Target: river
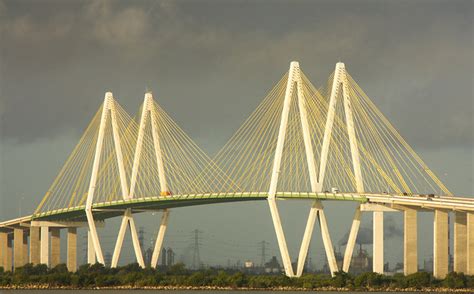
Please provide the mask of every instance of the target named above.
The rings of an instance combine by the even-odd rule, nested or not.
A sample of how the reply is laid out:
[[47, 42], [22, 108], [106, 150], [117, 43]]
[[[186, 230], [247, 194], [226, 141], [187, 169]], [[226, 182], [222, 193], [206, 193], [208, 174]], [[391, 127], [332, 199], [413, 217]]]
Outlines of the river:
[[[244, 292], [248, 294], [257, 294], [262, 293], [267, 294], [275, 291], [237, 291], [226, 290], [220, 291], [216, 290], [214, 291], [192, 290], [33, 290], [33, 293], [38, 294], [44, 294], [48, 293], [59, 294], [70, 294], [74, 293], [87, 294], [110, 294], [115, 293], [124, 294], [128, 293], [139, 294], [147, 294], [158, 291], [162, 294], [201, 294], [218, 293], [222, 294], [229, 293]], [[30, 294], [32, 290], [0, 290], [0, 294]], [[343, 292], [350, 294], [369, 293], [373, 294], [380, 293], [389, 293], [387, 292]], [[280, 293], [290, 294], [301, 293], [305, 291], [280, 291]], [[413, 292], [388, 292], [391, 293], [415, 293]], [[337, 292], [317, 292], [320, 293], [324, 293], [333, 294]]]

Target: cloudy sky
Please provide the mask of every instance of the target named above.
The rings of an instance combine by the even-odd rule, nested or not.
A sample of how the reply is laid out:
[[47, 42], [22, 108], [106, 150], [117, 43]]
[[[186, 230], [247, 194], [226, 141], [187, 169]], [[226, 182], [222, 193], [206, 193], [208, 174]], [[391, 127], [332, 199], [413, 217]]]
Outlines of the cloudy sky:
[[[474, 109], [473, 80], [474, 74], [473, 38], [474, 1], [290, 1], [197, 1], [16, 1], [0, 0], [0, 219], [7, 219], [33, 211], [103, 99], [104, 92], [110, 90], [129, 113], [135, 114], [146, 89], [152, 89], [160, 104], [201, 147], [211, 155], [219, 149], [285, 72], [292, 60], [300, 61], [302, 69], [315, 85], [323, 85], [337, 61], [343, 61], [353, 77], [421, 156], [456, 195], [474, 195]], [[244, 252], [229, 250], [207, 257], [210, 264], [257, 258], [257, 242], [266, 239], [276, 249], [276, 242], [267, 207], [261, 202], [180, 209], [172, 212], [169, 245], [179, 248], [197, 225], [203, 232], [204, 244], [217, 244], [213, 240], [232, 240], [232, 244], [250, 249]], [[295, 257], [302, 234], [309, 203], [298, 202], [281, 205], [291, 251]], [[334, 244], [349, 228], [353, 207], [327, 204], [327, 212]], [[428, 237], [420, 242], [420, 248], [426, 248], [420, 258], [428, 258], [431, 247], [431, 214], [422, 214], [419, 227]], [[390, 263], [401, 260], [401, 238], [395, 238], [385, 249]], [[320, 266], [323, 259], [321, 241], [316, 229], [312, 249], [314, 262]], [[139, 216], [150, 238], [159, 221], [158, 216]], [[394, 215], [388, 220], [401, 224], [401, 216]], [[124, 260], [131, 259], [131, 252], [124, 252]], [[363, 221], [369, 226], [369, 216]]]

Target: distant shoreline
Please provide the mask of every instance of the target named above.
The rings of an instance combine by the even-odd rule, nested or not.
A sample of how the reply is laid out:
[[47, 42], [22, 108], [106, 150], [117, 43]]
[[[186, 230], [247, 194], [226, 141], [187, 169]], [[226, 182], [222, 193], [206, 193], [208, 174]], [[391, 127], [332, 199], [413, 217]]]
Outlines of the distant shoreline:
[[106, 268], [102, 264], [82, 265], [75, 273], [69, 272], [65, 264], [61, 264], [49, 269], [45, 264], [37, 265], [28, 264], [13, 271], [4, 272], [0, 267], [0, 289], [49, 290], [57, 289], [72, 290], [129, 290], [133, 289], [150, 290], [161, 290], [244, 291], [268, 291], [272, 292], [287, 291], [372, 292], [378, 291], [387, 292], [447, 292], [474, 293], [474, 276], [454, 272], [448, 273], [444, 279], [436, 279], [428, 272], [419, 272], [408, 275], [397, 274], [393, 276], [387, 276], [377, 273], [369, 272], [353, 275], [343, 272], [337, 272], [332, 275], [325, 274], [307, 274], [297, 278], [291, 278], [281, 274], [269, 275], [248, 274], [238, 271], [226, 271], [215, 269], [208, 269], [197, 271], [192, 271], [185, 268], [183, 264], [177, 264], [165, 270], [147, 268], [143, 269], [137, 264], [131, 264], [115, 268]]
[[474, 293], [474, 288], [453, 289], [451, 288], [423, 288], [419, 289], [415, 288], [402, 288], [398, 289], [394, 288], [378, 288], [358, 289], [327, 287], [315, 288], [309, 289], [305, 288], [289, 287], [259, 288], [240, 287], [236, 288], [230, 287], [200, 286], [146, 286], [142, 287], [132, 286], [95, 287], [82, 287], [60, 286], [51, 286], [46, 284], [42, 285], [35, 284], [33, 285], [22, 285], [0, 286], [0, 290], [158, 290], [162, 291], [169, 290], [189, 290], [212, 291], [275, 291], [284, 292], [288, 291], [315, 292], [321, 291], [332, 292], [411, 292], [444, 293], [448, 292], [467, 293]]

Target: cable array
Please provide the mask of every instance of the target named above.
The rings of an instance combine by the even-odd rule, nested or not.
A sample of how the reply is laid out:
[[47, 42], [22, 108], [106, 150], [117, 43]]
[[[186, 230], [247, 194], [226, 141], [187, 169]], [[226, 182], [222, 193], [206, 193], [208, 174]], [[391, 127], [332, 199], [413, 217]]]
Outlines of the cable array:
[[[154, 102], [155, 112], [151, 112], [156, 122], [157, 137], [159, 141], [167, 186], [167, 191], [170, 195], [177, 194], [211, 193], [224, 184], [231, 181], [194, 142], [172, 119], [156, 102]], [[145, 132], [141, 154], [140, 164], [138, 172], [135, 198], [155, 196], [161, 195], [163, 190], [160, 184], [156, 153], [153, 138], [151, 123], [145, 123]]]
[[[346, 93], [351, 105], [358, 149], [360, 155], [361, 169], [365, 192], [371, 193], [418, 194], [438, 194], [451, 195], [451, 193], [413, 150], [351, 77], [347, 73], [346, 86]], [[282, 78], [270, 91], [257, 108], [217, 154], [214, 160], [242, 191], [265, 192], [269, 190], [271, 174], [285, 95], [288, 73]], [[297, 91], [294, 90], [291, 99], [284, 149], [282, 155], [277, 192], [311, 192], [308, 167], [301, 123], [301, 114], [298, 103]], [[356, 187], [344, 103], [342, 83], [336, 95], [336, 108], [334, 122], [332, 129], [326, 171], [323, 181], [323, 191], [329, 191], [334, 187], [343, 192], [356, 192]], [[305, 102], [311, 140], [317, 171], [319, 173], [321, 154], [334, 74], [330, 75], [326, 86], [316, 89], [302, 71], [301, 73], [302, 98]], [[224, 186], [220, 191], [232, 192], [232, 188]]]
[[[38, 213], [57, 209], [70, 208], [84, 205], [87, 198], [100, 125], [102, 112], [104, 105], [102, 105], [96, 113], [56, 178], [46, 193], [35, 212]], [[104, 132], [103, 146], [100, 160], [95, 193], [94, 202], [101, 202], [122, 199], [123, 195], [120, 185], [119, 168], [117, 162], [117, 157], [114, 139], [111, 113], [109, 110], [106, 114], [106, 121]], [[137, 129], [136, 123], [128, 114], [117, 102], [113, 100], [115, 109], [118, 134], [120, 138], [123, 162], [128, 179], [130, 175], [136, 139]]]
[[[255, 111], [245, 121], [212, 160], [208, 157], [156, 102], [153, 102], [153, 119], [149, 119], [145, 127], [135, 190], [132, 196], [136, 198], [200, 193], [268, 192], [287, 85], [288, 72], [274, 85]], [[365, 193], [395, 193], [395, 194], [452, 194], [414, 151], [347, 72], [337, 92], [335, 116], [330, 140], [326, 171], [322, 186], [325, 192], [336, 186], [340, 192], [356, 192], [350, 143], [343, 99], [349, 99], [353, 116], [357, 144]], [[322, 149], [334, 74], [331, 74], [326, 85], [317, 89], [301, 71], [300, 85], [294, 85], [278, 181], [277, 192], [311, 192], [311, 184], [303, 135], [299, 99], [304, 100], [317, 174], [322, 160]], [[115, 111], [117, 134], [113, 133], [112, 111], [106, 111], [106, 123], [94, 199], [94, 203], [118, 200], [129, 196], [129, 191], [122, 192], [114, 135], [119, 136], [126, 178], [129, 183], [135, 158], [138, 134], [140, 129], [140, 115], [133, 118], [115, 100], [112, 100]], [[35, 213], [81, 206], [86, 203], [101, 120], [103, 104], [94, 116], [60, 172], [44, 196]], [[165, 195], [163, 195], [163, 187], [161, 187], [157, 152], [161, 154], [166, 184]], [[299, 97], [295, 86], [300, 86], [302, 97]], [[155, 131], [151, 122], [155, 122]], [[158, 140], [160, 149], [154, 140]]]

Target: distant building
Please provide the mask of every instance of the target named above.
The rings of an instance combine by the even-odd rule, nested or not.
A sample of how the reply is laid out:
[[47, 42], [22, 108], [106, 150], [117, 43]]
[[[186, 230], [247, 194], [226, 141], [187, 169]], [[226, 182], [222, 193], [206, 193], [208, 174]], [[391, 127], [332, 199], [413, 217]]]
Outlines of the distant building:
[[247, 268], [252, 268], [254, 267], [254, 263], [252, 261], [248, 260], [244, 262], [244, 267]]
[[265, 264], [265, 272], [268, 273], [277, 273], [281, 272], [281, 267], [276, 257], [277, 256], [273, 256], [270, 261]]

